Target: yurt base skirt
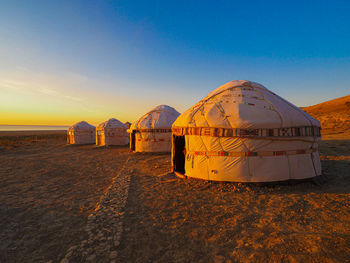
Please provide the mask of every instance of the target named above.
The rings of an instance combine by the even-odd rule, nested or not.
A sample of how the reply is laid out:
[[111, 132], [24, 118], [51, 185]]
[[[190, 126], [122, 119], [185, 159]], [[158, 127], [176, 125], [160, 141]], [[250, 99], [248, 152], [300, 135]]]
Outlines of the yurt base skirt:
[[74, 135], [74, 138], [70, 138], [69, 144], [81, 145], [90, 144], [95, 144], [95, 136], [93, 135], [84, 134], [82, 135]]
[[276, 181], [297, 180], [315, 177], [321, 175], [321, 167], [319, 155], [317, 151], [313, 151], [310, 153], [303, 153], [286, 155], [268, 156], [253, 156], [255, 155], [241, 157], [227, 156], [210, 156], [198, 154], [187, 154], [185, 160], [185, 174], [180, 173], [175, 171], [177, 175], [213, 181], [240, 182], [269, 182]]
[[154, 141], [148, 140], [150, 141], [141, 140], [137, 140], [135, 143], [135, 148], [134, 152], [160, 152], [158, 153], [166, 152], [170, 152], [171, 150], [171, 141], [169, 140], [160, 140]]
[[119, 136], [109, 136], [97, 135], [96, 138], [96, 145], [103, 146], [123, 146], [128, 144], [129, 142], [129, 137], [123, 136], [125, 137]]

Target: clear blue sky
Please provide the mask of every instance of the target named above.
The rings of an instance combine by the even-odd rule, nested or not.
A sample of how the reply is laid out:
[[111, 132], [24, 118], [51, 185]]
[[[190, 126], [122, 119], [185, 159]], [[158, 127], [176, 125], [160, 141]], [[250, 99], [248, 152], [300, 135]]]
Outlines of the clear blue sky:
[[95, 124], [110, 117], [133, 121], [157, 104], [168, 104], [182, 111], [193, 105], [215, 88], [231, 80], [244, 79], [259, 82], [298, 106], [312, 105], [333, 98], [348, 95], [350, 90], [350, 1], [142, 1], [6, 1], [0, 0], [0, 115], [0, 123], [69, 124], [82, 118]]

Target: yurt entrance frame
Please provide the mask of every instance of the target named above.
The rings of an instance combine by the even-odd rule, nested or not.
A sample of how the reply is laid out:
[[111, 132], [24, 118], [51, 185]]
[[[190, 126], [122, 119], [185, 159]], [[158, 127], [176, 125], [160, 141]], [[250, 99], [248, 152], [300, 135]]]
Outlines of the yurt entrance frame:
[[173, 158], [172, 163], [173, 161], [173, 166], [174, 172], [181, 173], [179, 174], [185, 175], [185, 156], [186, 152], [185, 141], [185, 136], [179, 136], [173, 135]]

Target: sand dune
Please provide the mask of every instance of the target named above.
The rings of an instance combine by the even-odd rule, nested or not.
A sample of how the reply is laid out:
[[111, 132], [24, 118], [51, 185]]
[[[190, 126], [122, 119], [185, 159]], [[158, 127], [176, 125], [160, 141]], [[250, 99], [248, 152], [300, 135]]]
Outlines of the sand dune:
[[302, 109], [309, 114], [321, 122], [322, 130], [322, 134], [324, 139], [328, 139], [345, 138], [350, 136], [350, 95], [328, 101], [315, 105], [307, 107], [303, 107]]

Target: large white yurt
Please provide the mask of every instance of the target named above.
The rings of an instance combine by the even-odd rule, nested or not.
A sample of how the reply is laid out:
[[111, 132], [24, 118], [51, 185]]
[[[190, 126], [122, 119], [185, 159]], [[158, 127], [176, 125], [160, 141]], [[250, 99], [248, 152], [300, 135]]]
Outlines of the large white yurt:
[[130, 150], [137, 152], [171, 152], [171, 134], [172, 136], [171, 128], [173, 123], [180, 114], [173, 108], [169, 106], [165, 105], [161, 105], [156, 107], [142, 117], [137, 121], [131, 125], [130, 129], [128, 130], [130, 134]]
[[226, 83], [212, 92], [206, 97], [178, 117], [172, 127], [173, 134], [172, 157], [173, 171], [179, 175], [215, 181], [250, 182], [258, 182], [281, 181], [293, 179], [304, 179], [321, 175], [321, 167], [318, 149], [318, 142], [320, 138], [320, 123], [299, 108], [270, 91], [261, 84], [243, 80], [237, 80]]
[[95, 133], [96, 129], [95, 126], [91, 125], [85, 121], [81, 121], [81, 122], [75, 124], [70, 127], [67, 131], [67, 143], [70, 144], [94, 144], [95, 142]]
[[102, 123], [97, 126], [96, 131], [96, 145], [104, 146], [115, 145], [125, 145], [129, 143], [129, 136], [127, 132], [128, 127], [125, 124], [114, 118], [109, 119], [109, 120]]

